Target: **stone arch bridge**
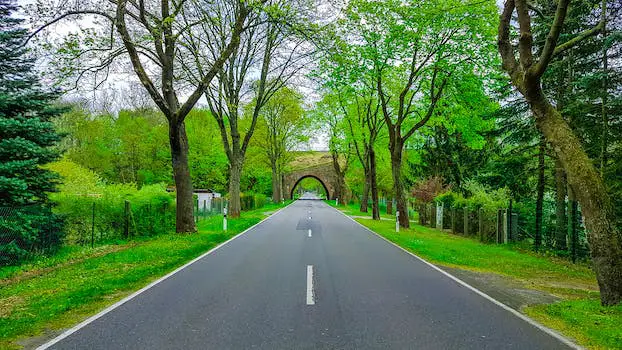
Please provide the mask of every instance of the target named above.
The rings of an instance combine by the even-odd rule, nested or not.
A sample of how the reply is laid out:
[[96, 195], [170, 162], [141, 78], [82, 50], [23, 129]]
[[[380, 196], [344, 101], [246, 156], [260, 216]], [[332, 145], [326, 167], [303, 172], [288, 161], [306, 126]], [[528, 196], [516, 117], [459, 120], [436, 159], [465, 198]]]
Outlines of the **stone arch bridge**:
[[336, 191], [338, 180], [337, 175], [331, 162], [322, 164], [315, 165], [305, 168], [293, 170], [284, 174], [283, 181], [283, 195], [285, 199], [292, 199], [294, 190], [301, 181], [306, 178], [315, 178], [320, 182], [326, 191], [328, 199], [335, 199]]

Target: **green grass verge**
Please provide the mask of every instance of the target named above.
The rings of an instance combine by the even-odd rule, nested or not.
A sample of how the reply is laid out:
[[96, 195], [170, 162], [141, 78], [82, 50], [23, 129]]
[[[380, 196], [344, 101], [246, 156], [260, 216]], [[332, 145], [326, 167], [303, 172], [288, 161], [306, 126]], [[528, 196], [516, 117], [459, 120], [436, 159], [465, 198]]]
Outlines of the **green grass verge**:
[[241, 219], [229, 219], [227, 232], [222, 232], [222, 217], [212, 217], [199, 222], [199, 233], [186, 235], [170, 234], [93, 248], [72, 247], [47, 260], [43, 259], [25, 266], [0, 270], [0, 276], [5, 276], [0, 282], [0, 348], [7, 349], [19, 348], [18, 339], [41, 335], [44, 331], [61, 329], [72, 325], [146, 285], [150, 282], [180, 266], [260, 221], [282, 205], [268, 205], [256, 210], [242, 213]]
[[[375, 221], [364, 218], [355, 218], [358, 222], [387, 239], [429, 261], [438, 265], [506, 276], [522, 283], [525, 287], [544, 291], [559, 296], [563, 300], [558, 303], [526, 307], [523, 311], [532, 318], [577, 340], [581, 345], [595, 349], [622, 349], [622, 306], [610, 307], [601, 307], [594, 272], [585, 264], [575, 264], [563, 259], [536, 254], [519, 245], [502, 245], [484, 244], [472, 238], [456, 235], [411, 223], [411, 228], [396, 233], [393, 221]], [[357, 206], [340, 206], [339, 209], [349, 216], [369, 216], [359, 212]], [[327, 201], [332, 207], [335, 201]]]
[[[357, 203], [350, 203], [346, 205], [342, 205], [336, 206], [334, 200], [330, 201], [325, 201], [334, 207], [337, 207], [346, 214], [352, 216], [362, 217], [362, 216], [371, 218], [372, 214], [371, 203], [369, 204], [368, 213], [360, 212], [360, 205]], [[395, 212], [392, 214], [386, 214], [386, 208], [382, 207], [380, 209], [380, 217], [383, 219], [395, 220]], [[414, 222], [418, 221], [418, 213], [411, 210], [409, 220]]]

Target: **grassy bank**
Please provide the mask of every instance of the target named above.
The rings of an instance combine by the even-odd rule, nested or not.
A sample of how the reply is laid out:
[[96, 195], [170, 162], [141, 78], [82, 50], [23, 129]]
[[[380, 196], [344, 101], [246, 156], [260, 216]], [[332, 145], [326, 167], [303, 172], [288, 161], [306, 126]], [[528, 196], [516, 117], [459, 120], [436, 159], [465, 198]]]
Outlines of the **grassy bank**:
[[20, 348], [16, 342], [21, 338], [31, 337], [70, 326], [93, 314], [161, 276], [257, 223], [282, 205], [269, 205], [253, 211], [243, 212], [241, 219], [229, 220], [227, 233], [222, 231], [222, 217], [212, 217], [199, 222], [199, 233], [187, 235], [167, 234], [145, 239], [100, 246], [93, 249], [78, 247], [69, 248], [54, 257], [40, 260], [18, 268], [0, 270], [0, 323], [0, 348]]
[[[411, 228], [396, 234], [394, 221], [375, 221], [365, 218], [356, 218], [357, 221], [385, 238], [435, 264], [479, 272], [499, 274], [511, 278], [520, 283], [526, 288], [541, 290], [561, 298], [561, 302], [552, 304], [531, 306], [524, 308], [523, 312], [542, 323], [561, 332], [587, 347], [597, 349], [622, 349], [622, 306], [612, 307], [604, 307], [600, 306], [598, 289], [593, 271], [585, 264], [575, 264], [563, 259], [539, 255], [518, 245], [498, 245], [484, 244], [468, 237], [459, 236], [411, 223]], [[350, 216], [369, 216], [359, 212], [356, 207], [349, 206], [338, 208]], [[334, 200], [328, 203], [334, 206]]]

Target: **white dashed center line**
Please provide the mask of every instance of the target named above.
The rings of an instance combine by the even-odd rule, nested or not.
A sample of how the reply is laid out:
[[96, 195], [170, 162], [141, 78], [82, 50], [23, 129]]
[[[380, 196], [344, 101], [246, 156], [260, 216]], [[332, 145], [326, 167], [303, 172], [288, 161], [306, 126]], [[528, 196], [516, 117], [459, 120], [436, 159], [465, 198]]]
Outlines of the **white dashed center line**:
[[313, 266], [308, 264], [307, 269], [307, 279], [306, 300], [306, 304], [309, 305], [315, 305], [315, 302], [313, 290]]

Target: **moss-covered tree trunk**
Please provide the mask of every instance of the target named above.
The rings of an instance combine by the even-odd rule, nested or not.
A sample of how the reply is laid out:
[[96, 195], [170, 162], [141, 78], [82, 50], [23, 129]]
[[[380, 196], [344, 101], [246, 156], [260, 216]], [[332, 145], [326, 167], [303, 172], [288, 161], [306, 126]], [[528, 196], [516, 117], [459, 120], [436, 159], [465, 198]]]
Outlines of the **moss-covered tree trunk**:
[[[582, 43], [602, 31], [605, 24], [603, 19], [595, 26], [582, 32], [559, 45], [558, 40], [562, 31], [570, 0], [561, 0], [557, 2], [555, 16], [551, 19], [550, 29], [545, 40], [534, 43], [529, 6], [526, 0], [506, 0], [501, 15], [498, 34], [498, 46], [504, 69], [509, 75], [513, 84], [527, 101], [535, 117], [536, 125], [553, 149], [566, 173], [568, 182], [581, 207], [587, 229], [593, 265], [600, 288], [601, 304], [606, 305], [616, 305], [622, 301], [622, 239], [620, 230], [615, 224], [615, 216], [612, 204], [602, 179], [578, 138], [556, 108], [552, 106], [542, 90], [541, 79], [553, 57], [561, 54]], [[510, 28], [514, 22], [519, 24], [519, 37], [518, 46], [512, 44]], [[602, 1], [602, 12], [605, 13], [607, 1]], [[517, 21], [513, 20], [514, 11], [517, 15]], [[538, 53], [537, 59], [533, 53]]]
[[620, 231], [616, 226], [613, 208], [609, 197], [601, 177], [583, 149], [580, 141], [558, 111], [547, 101], [539, 87], [531, 87], [528, 100], [536, 117], [536, 124], [553, 148], [567, 174], [567, 178], [581, 207], [585, 220], [593, 263], [601, 293], [601, 301], [603, 305], [613, 305], [622, 302], [622, 245]]

